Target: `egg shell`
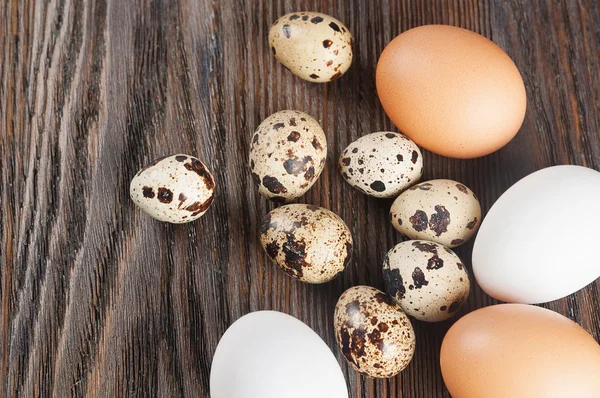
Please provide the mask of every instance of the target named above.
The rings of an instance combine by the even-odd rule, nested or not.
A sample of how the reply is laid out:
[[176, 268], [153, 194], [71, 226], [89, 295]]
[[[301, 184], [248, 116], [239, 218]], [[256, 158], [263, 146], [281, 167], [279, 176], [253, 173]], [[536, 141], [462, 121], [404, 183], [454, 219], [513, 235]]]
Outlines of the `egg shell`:
[[600, 240], [600, 172], [580, 166], [554, 166], [537, 171], [520, 180], [506, 191], [489, 210], [474, 243], [472, 260], [474, 275], [482, 289], [491, 296], [502, 301], [533, 304], [546, 302], [559, 299], [577, 291], [600, 277], [600, 256], [597, 251]]
[[352, 238], [350, 230], [341, 218], [329, 210], [317, 206], [302, 204], [292, 204], [279, 207], [269, 212], [262, 223], [260, 239], [262, 247], [273, 261], [285, 272], [289, 275], [304, 282], [313, 283], [324, 283], [334, 278], [342, 272], [351, 259], [352, 253]]
[[390, 250], [384, 259], [383, 274], [386, 292], [396, 300], [406, 314], [422, 321], [435, 322], [446, 320], [455, 314], [467, 300], [470, 288], [468, 272], [459, 257], [449, 249], [442, 245], [433, 242], [413, 240], [400, 243]]
[[328, 15], [314, 12], [300, 12], [287, 14], [275, 21], [270, 30], [268, 39], [271, 50], [276, 59], [297, 76], [305, 80], [313, 82], [327, 82], [335, 80], [344, 74], [351, 65], [353, 56], [353, 38], [346, 26], [338, 20]]
[[360, 191], [373, 197], [386, 198], [396, 197], [403, 191], [420, 180], [423, 169], [423, 159], [418, 146], [405, 136], [399, 133], [391, 132], [376, 132], [361, 137], [349, 145], [342, 153], [339, 159], [339, 165], [342, 175], [347, 182]]
[[303, 112], [290, 110], [284, 110], [272, 114], [259, 125], [253, 136], [249, 156], [249, 164], [253, 179], [261, 195], [271, 200], [281, 203], [293, 200], [303, 195], [313, 185], [320, 175], [326, 163], [327, 149], [326, 137], [320, 125], [315, 119]]
[[479, 309], [464, 316], [451, 327], [444, 338], [441, 348], [440, 359], [442, 376], [451, 396], [455, 398], [476, 398], [485, 397], [528, 398], [535, 397], [554, 398], [577, 397], [600, 397], [600, 346], [584, 329], [564, 316], [543, 308], [519, 304], [502, 304]]
[[386, 46], [379, 59], [376, 72], [377, 91], [384, 110], [397, 127], [420, 146], [438, 154], [455, 158], [474, 158], [494, 152], [508, 143], [517, 133], [523, 123], [526, 107], [526, 93], [522, 78], [515, 64], [501, 48], [483, 36], [461, 28], [441, 25], [427, 25], [411, 29], [399, 35]]
[[241, 317], [229, 327], [218, 343], [212, 362], [210, 373], [210, 398], [304, 398], [308, 397], [323, 398], [348, 398], [348, 393], [343, 374], [336, 359], [330, 349], [318, 335], [304, 323], [289, 315], [273, 311], [257, 311]]
[[334, 331], [337, 343], [346, 359], [355, 370], [372, 378], [388, 378], [394, 376], [403, 370], [409, 363], [413, 356], [415, 348], [415, 334], [409, 319], [396, 302], [388, 295], [377, 289], [367, 286], [356, 286], [350, 288], [343, 293], [336, 304], [334, 316]]
[[207, 167], [198, 159], [192, 156], [184, 154], [177, 154], [154, 160], [138, 172], [130, 183], [130, 197], [139, 208], [152, 217], [160, 221], [178, 224], [193, 221], [204, 215], [213, 202], [215, 190], [215, 181]]
[[390, 214], [394, 228], [404, 235], [411, 239], [419, 239], [432, 241], [452, 248], [461, 245], [470, 239], [476, 232], [481, 220], [481, 207], [475, 194], [468, 188], [459, 182], [441, 179], [419, 183], [401, 194], [392, 204]]

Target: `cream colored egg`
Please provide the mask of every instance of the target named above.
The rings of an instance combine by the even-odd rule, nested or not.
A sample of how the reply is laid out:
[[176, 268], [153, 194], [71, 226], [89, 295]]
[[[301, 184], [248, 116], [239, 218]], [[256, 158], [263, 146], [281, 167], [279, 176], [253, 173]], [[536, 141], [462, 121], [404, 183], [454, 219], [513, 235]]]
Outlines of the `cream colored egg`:
[[396, 197], [403, 191], [420, 180], [423, 169], [423, 159], [418, 146], [407, 137], [399, 133], [391, 132], [377, 132], [360, 137], [349, 145], [342, 153], [339, 160], [339, 165], [342, 175], [347, 182], [358, 190], [368, 195], [381, 198], [387, 198]]
[[286, 110], [274, 113], [262, 122], [252, 137], [249, 163], [254, 182], [258, 187], [258, 192], [266, 198], [279, 203], [283, 203], [301, 197], [315, 183], [321, 174], [327, 158], [327, 140], [322, 128], [317, 121], [303, 112]]
[[391, 207], [390, 214], [394, 228], [410, 239], [420, 239], [433, 241], [452, 248], [461, 245], [470, 239], [475, 233], [481, 221], [481, 207], [475, 194], [463, 184], [450, 180], [431, 180], [416, 185], [401, 194], [394, 202]]
[[404, 369], [412, 359], [415, 348], [415, 334], [410, 321], [397, 303], [390, 296], [379, 290], [368, 286], [356, 286], [350, 288], [343, 293], [336, 304], [334, 316], [334, 331], [337, 343], [346, 359], [355, 370], [370, 377], [377, 378], [386, 378], [393, 377]]
[[313, 82], [328, 82], [336, 79], [343, 75], [351, 65], [353, 56], [353, 38], [346, 26], [338, 20], [328, 15], [314, 12], [300, 12], [284, 15], [275, 22], [270, 29], [268, 39], [271, 50], [275, 57], [279, 61], [295, 75], [305, 80]]
[[384, 260], [383, 276], [387, 293], [391, 295], [407, 314], [423, 321], [434, 322], [446, 320], [455, 314], [466, 301], [470, 290], [469, 276], [466, 268], [456, 254], [444, 246], [433, 242], [414, 240], [400, 243], [388, 252]]
[[342, 219], [334, 213], [326, 209], [312, 205], [300, 204], [292, 204], [279, 207], [267, 214], [261, 227], [260, 241], [262, 246], [271, 259], [285, 272], [289, 275], [304, 282], [313, 283], [324, 283], [334, 278], [342, 272], [351, 259], [352, 251], [352, 237], [349, 229]]
[[130, 195], [135, 204], [150, 216], [158, 220], [178, 224], [192, 221], [202, 216], [212, 204], [214, 198], [215, 184], [214, 179], [207, 167], [198, 159], [189, 155], [179, 154], [155, 160], [138, 172], [132, 180], [130, 186]]

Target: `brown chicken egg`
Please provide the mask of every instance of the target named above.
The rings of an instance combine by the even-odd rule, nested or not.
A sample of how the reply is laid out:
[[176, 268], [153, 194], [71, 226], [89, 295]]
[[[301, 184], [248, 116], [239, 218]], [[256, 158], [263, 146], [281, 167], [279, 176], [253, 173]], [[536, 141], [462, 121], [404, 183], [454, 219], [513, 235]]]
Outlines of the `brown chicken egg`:
[[461, 318], [449, 329], [442, 343], [440, 358], [442, 377], [453, 398], [478, 398], [482, 397], [513, 398], [542, 397], [546, 398], [587, 397], [600, 397], [600, 346], [583, 328], [562, 315], [540, 307], [520, 304], [501, 304], [479, 309]]
[[377, 91], [383, 107], [396, 126], [420, 146], [438, 154], [455, 158], [474, 158], [494, 152], [508, 143], [516, 134], [523, 123], [526, 107], [526, 93], [522, 78], [515, 64], [501, 48], [483, 36], [461, 28], [441, 25], [426, 25], [403, 32], [389, 43], [379, 58], [376, 74]]

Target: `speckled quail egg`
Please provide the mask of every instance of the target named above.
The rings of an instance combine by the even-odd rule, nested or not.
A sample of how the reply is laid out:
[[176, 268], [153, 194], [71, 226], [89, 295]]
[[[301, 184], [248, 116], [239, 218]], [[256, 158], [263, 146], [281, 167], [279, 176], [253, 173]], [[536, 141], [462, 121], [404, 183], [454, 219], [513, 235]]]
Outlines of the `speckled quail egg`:
[[346, 359], [354, 369], [361, 373], [374, 378], [388, 378], [397, 374], [407, 366], [413, 357], [415, 346], [415, 334], [410, 321], [399, 305], [388, 295], [377, 289], [367, 286], [356, 286], [350, 288], [343, 293], [336, 304], [334, 316], [334, 331], [337, 343]]
[[326, 136], [318, 122], [310, 116], [303, 112], [290, 110], [284, 110], [272, 114], [260, 124], [253, 136], [249, 156], [249, 164], [254, 181], [257, 186], [261, 195], [280, 204], [301, 197], [314, 183], [320, 175], [326, 162], [327, 150]]
[[332, 279], [342, 272], [351, 259], [352, 251], [352, 237], [349, 229], [342, 219], [334, 213], [324, 208], [305, 204], [292, 204], [279, 207], [269, 212], [262, 223], [260, 239], [262, 246], [270, 258], [285, 272], [289, 275], [304, 282], [313, 283], [323, 283]]
[[207, 167], [198, 159], [189, 155], [178, 154], [157, 159], [152, 162], [139, 171], [132, 180], [130, 186], [130, 195], [135, 204], [146, 213], [157, 220], [176, 224], [189, 222], [197, 219], [205, 213], [213, 202], [215, 189], [215, 181]]
[[407, 314], [423, 321], [434, 322], [446, 320], [455, 314], [465, 302], [471, 289], [467, 270], [457, 255], [449, 249], [437, 243], [428, 241], [413, 240], [400, 243], [388, 252], [384, 260], [383, 271], [386, 292], [391, 295]]
[[394, 228], [410, 239], [421, 239], [433, 241], [449, 247], [456, 247], [468, 241], [475, 233], [481, 221], [481, 208], [478, 200], [474, 193], [464, 185], [455, 181], [442, 179], [419, 183], [401, 194], [392, 204], [390, 214]]
[[418, 182], [422, 176], [423, 166], [422, 156], [418, 146], [407, 137], [399, 133], [391, 132], [377, 132], [360, 137], [349, 145], [342, 153], [339, 159], [339, 165], [342, 175], [347, 182], [360, 191], [368, 195], [381, 198], [389, 198], [398, 196], [401, 192]]
[[270, 30], [268, 39], [271, 50], [275, 57], [279, 61], [295, 75], [305, 80], [313, 82], [328, 82], [336, 79], [343, 75], [351, 65], [353, 56], [353, 38], [347, 27], [338, 20], [328, 15], [314, 12], [299, 12], [285, 15], [275, 21]]

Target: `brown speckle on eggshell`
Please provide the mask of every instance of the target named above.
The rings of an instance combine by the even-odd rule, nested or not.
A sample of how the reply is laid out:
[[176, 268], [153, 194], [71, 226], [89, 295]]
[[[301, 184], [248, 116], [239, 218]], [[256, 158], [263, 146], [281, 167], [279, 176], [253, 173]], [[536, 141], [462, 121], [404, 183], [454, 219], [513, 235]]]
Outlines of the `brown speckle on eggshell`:
[[393, 377], [404, 369], [412, 359], [415, 348], [415, 334], [409, 319], [396, 302], [387, 294], [377, 289], [367, 286], [356, 286], [350, 288], [343, 293], [336, 304], [334, 318], [334, 331], [337, 343], [346, 359], [354, 369], [361, 373], [374, 378], [386, 378]]

